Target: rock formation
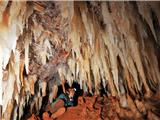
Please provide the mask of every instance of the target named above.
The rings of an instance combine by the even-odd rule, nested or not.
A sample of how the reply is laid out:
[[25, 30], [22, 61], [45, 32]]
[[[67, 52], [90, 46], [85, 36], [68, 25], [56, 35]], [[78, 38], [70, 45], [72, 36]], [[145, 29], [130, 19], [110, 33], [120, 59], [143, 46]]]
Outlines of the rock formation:
[[74, 80], [79, 83], [84, 92], [88, 92], [93, 95], [99, 95], [102, 88], [108, 96], [116, 97], [121, 107], [125, 108], [130, 107], [134, 110], [140, 111], [138, 107], [140, 105], [144, 106], [137, 100], [142, 100], [153, 97], [152, 96], [159, 93], [160, 77], [160, 12], [160, 2], [66, 2], [42, 1], [38, 2], [26, 1], [0, 1], [0, 87], [0, 104], [2, 107], [2, 116], [5, 120], [16, 119], [22, 119], [26, 110], [38, 114], [43, 105], [44, 97], [48, 95], [49, 96], [48, 101], [51, 102], [56, 96], [59, 86], [65, 78], [71, 86]]

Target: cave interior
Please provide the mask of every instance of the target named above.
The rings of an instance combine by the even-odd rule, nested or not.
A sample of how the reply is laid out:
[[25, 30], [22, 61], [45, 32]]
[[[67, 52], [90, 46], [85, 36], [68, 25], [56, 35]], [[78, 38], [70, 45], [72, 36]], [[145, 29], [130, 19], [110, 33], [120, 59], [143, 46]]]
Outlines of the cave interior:
[[65, 113], [55, 119], [60, 120], [147, 120], [160, 120], [160, 11], [160, 2], [152, 2], [147, 1], [143, 2], [117, 1], [65, 1], [28, 1], [2, 0], [0, 3], [0, 89], [0, 119], [5, 120], [52, 120], [52, 114], [46, 111], [47, 104], [51, 104], [59, 96], [64, 93], [65, 89], [70, 88], [75, 88], [76, 104], [74, 107], [67, 107]]

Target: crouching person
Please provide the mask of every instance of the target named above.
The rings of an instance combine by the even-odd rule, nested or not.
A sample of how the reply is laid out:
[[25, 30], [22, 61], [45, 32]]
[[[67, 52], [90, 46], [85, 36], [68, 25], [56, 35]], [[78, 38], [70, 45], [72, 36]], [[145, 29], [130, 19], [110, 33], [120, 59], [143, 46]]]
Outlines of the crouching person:
[[76, 105], [76, 98], [75, 94], [76, 90], [75, 88], [68, 88], [66, 91], [66, 93], [61, 93], [57, 99], [56, 97], [56, 100], [52, 103], [48, 105], [47, 104], [46, 111], [51, 113], [51, 115], [52, 113], [51, 118], [54, 119], [60, 116], [64, 113], [65, 113], [67, 107], [74, 106]]

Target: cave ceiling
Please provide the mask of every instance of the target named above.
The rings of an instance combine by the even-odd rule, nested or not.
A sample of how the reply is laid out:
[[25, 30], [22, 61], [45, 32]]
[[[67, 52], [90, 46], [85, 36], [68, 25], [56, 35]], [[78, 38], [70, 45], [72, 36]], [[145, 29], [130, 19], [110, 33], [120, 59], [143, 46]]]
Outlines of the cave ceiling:
[[[6, 120], [11, 119], [11, 114], [6, 114], [14, 111], [14, 117], [20, 119], [23, 114], [23, 109], [25, 106], [32, 99], [31, 105], [37, 104], [36, 110], [40, 109], [42, 104], [42, 98], [48, 94], [51, 95], [50, 101], [55, 97], [58, 87], [56, 86], [60, 85], [62, 80], [66, 79], [71, 86], [74, 80], [79, 83], [81, 88], [84, 91], [90, 92], [92, 94], [99, 94], [101, 88], [104, 88], [107, 94], [113, 96], [120, 98], [124, 97], [127, 102], [126, 94], [135, 97], [150, 96], [159, 89], [160, 75], [159, 66], [160, 56], [159, 54], [160, 50], [160, 6], [159, 2], [77, 2], [33, 1], [0, 1], [0, 84], [0, 103], [3, 107], [2, 113]], [[46, 89], [50, 89], [48, 93], [46, 91]]]

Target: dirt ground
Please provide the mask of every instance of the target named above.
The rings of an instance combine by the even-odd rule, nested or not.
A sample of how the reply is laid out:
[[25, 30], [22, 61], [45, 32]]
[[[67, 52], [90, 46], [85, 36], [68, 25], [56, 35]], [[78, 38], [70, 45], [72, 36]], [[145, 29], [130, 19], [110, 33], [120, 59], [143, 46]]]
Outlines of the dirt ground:
[[[159, 120], [160, 118], [157, 112], [157, 115], [156, 112], [157, 109], [151, 105], [152, 104], [142, 102], [137, 100], [133, 102], [134, 101], [129, 98], [128, 99], [128, 104], [132, 107], [126, 108], [122, 108], [119, 103], [119, 102], [116, 98], [112, 97], [105, 97], [107, 96], [101, 97], [94, 96], [90, 97], [82, 97], [82, 96], [78, 98], [78, 105], [74, 107], [69, 107], [64, 114], [57, 118], [56, 120], [147, 120]], [[48, 113], [46, 111], [44, 114], [43, 112], [43, 117], [41, 118], [33, 114], [28, 120], [41, 120], [39, 119], [48, 120], [52, 120]]]

